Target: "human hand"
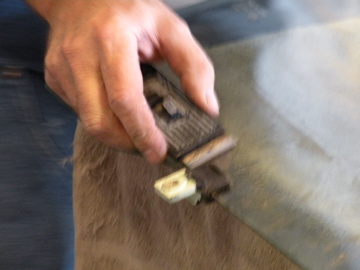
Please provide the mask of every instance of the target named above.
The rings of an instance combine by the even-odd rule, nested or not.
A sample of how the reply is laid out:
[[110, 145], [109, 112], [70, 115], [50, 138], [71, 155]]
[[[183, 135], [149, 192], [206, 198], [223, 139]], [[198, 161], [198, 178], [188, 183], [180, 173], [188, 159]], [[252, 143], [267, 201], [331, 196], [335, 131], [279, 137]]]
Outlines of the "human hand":
[[50, 30], [47, 54], [45, 60], [45, 79], [50, 88], [56, 93], [77, 112], [84, 128], [89, 134], [118, 149], [138, 149], [150, 163], [158, 163], [165, 158], [167, 150], [165, 139], [156, 125], [143, 93], [143, 82], [139, 62], [153, 62], [165, 59], [180, 78], [184, 90], [190, 99], [202, 109], [213, 116], [218, 116], [218, 107], [214, 87], [214, 72], [211, 62], [191, 34], [186, 24], [159, 0], [106, 0], [102, 1], [90, 0], [49, 0], [45, 1], [27, 0], [49, 23]]

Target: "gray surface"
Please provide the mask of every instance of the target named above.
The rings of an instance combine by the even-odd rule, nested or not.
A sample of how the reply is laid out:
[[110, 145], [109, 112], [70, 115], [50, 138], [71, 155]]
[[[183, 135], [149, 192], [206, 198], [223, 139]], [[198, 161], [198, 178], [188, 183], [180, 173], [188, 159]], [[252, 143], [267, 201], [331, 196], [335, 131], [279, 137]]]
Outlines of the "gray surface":
[[195, 35], [203, 44], [212, 46], [230, 41], [235, 43], [215, 47], [209, 51], [217, 71], [217, 88], [222, 106], [221, 119], [227, 129], [240, 138], [229, 171], [233, 184], [231, 192], [219, 198], [219, 202], [235, 215], [244, 221], [297, 263], [307, 269], [360, 269], [360, 213], [359, 209], [360, 180], [359, 175], [360, 113], [358, 106], [360, 99], [360, 64], [359, 60], [360, 26], [359, 20], [345, 20], [359, 14], [360, 2], [354, 1], [268, 0], [266, 9], [256, 21], [249, 20], [249, 11], [243, 9], [244, 1], [209, 1], [180, 13], [189, 23]]
[[176, 0], [166, 0], [162, 1], [164, 2], [171, 7], [175, 9], [183, 8], [196, 4], [206, 1], [204, 0], [184, 0], [180, 1]]
[[360, 19], [351, 19], [328, 25], [312, 26], [211, 48], [209, 52], [216, 69], [216, 86], [221, 104], [221, 120], [227, 130], [239, 138], [228, 172], [233, 183], [230, 192], [220, 197], [218, 201], [230, 211], [269, 241], [291, 259], [306, 269], [360, 269], [360, 161], [358, 150], [360, 146], [360, 76], [360, 55], [358, 50], [360, 41]]
[[358, 150], [360, 146], [360, 110], [358, 105], [360, 100], [360, 56], [359, 52], [360, 32], [360, 20], [353, 19], [329, 26], [309, 27], [238, 43], [223, 46], [209, 50], [217, 71], [217, 87], [222, 106], [221, 119], [227, 129], [238, 137], [239, 141], [229, 172], [233, 181], [232, 192], [219, 198], [219, 202], [257, 231], [296, 262], [308, 269], [360, 269], [360, 167], [360, 157]]

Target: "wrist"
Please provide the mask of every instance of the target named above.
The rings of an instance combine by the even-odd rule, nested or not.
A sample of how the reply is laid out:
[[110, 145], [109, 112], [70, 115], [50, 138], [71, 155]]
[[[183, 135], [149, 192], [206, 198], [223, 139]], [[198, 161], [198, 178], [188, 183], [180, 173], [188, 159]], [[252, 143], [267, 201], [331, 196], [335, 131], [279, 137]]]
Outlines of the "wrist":
[[47, 21], [49, 22], [51, 10], [54, 5], [56, 1], [57, 0], [25, 0], [26, 3], [33, 9], [42, 17]]

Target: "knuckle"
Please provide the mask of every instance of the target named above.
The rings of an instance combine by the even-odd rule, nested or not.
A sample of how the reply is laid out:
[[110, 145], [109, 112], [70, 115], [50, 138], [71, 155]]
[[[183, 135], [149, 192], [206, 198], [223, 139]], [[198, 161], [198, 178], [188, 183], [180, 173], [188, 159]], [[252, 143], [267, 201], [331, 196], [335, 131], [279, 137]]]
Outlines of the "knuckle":
[[210, 73], [213, 73], [214, 71], [213, 65], [210, 59], [204, 54], [204, 55], [198, 62], [198, 68], [203, 71]]
[[81, 120], [84, 129], [88, 134], [94, 137], [101, 138], [99, 139], [103, 138], [106, 133], [107, 127], [107, 126], [104, 120], [100, 117], [91, 117], [93, 118], [83, 119]]
[[114, 34], [114, 26], [112, 25], [108, 22], [104, 22], [103, 25], [96, 25], [95, 27], [95, 31], [97, 39], [106, 44], [110, 42], [113, 38]]
[[121, 112], [122, 115], [128, 115], [133, 113], [134, 109], [131, 105], [133, 103], [131, 100], [130, 96], [124, 91], [119, 91], [118, 93], [113, 95], [110, 97], [109, 98], [109, 104], [111, 108], [115, 111], [117, 111]]
[[177, 34], [180, 34], [185, 35], [183, 34], [190, 35], [191, 33], [188, 24], [182, 19], [180, 18], [176, 18], [174, 21], [173, 19], [171, 25], [173, 29]]
[[59, 77], [59, 64], [60, 62], [56, 54], [47, 54], [45, 58], [45, 71], [51, 78], [56, 79]]
[[49, 72], [45, 70], [44, 78], [47, 86], [53, 91], [55, 91], [57, 87], [56, 88], [56, 83], [57, 81]]
[[60, 50], [62, 55], [63, 55], [66, 60], [72, 59], [72, 58], [77, 56], [85, 47], [84, 48], [83, 43], [81, 40], [74, 38], [76, 39], [66, 39], [61, 46]]
[[201, 52], [197, 55], [199, 56], [196, 61], [193, 61], [193, 69], [196, 70], [196, 73], [199, 74], [206, 76], [208, 78], [214, 78], [215, 76], [215, 72], [213, 64], [211, 60], [208, 58], [204, 52]]
[[136, 129], [134, 129], [132, 133], [131, 131], [129, 134], [132, 139], [134, 143], [141, 152], [146, 152], [147, 150], [154, 149], [158, 149], [161, 144], [163, 136], [162, 132], [156, 126], [154, 118], [153, 120], [149, 120], [149, 122], [146, 128]]
[[57, 81], [59, 77], [59, 73], [57, 69], [54, 65], [47, 65], [45, 69], [45, 81], [49, 86], [53, 81]]
[[111, 48], [114, 44], [114, 40], [120, 40], [124, 42], [130, 39], [132, 35], [131, 26], [125, 19], [117, 16], [112, 17], [104, 19], [101, 23], [94, 24], [94, 38], [100, 43], [104, 46], [107, 46]]
[[141, 152], [144, 152], [148, 150], [153, 148], [153, 142], [151, 134], [151, 131], [136, 131], [134, 132], [130, 132], [130, 134], [129, 134], [132, 139], [134, 143]]

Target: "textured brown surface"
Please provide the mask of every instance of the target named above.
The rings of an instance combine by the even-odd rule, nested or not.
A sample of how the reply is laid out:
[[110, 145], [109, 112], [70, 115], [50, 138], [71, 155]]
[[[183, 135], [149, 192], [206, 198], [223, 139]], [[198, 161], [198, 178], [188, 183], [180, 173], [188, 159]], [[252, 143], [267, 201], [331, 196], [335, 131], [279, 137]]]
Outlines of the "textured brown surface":
[[152, 188], [154, 180], [167, 173], [167, 168], [148, 165], [144, 159], [137, 155], [120, 153], [87, 136], [79, 125], [76, 135], [75, 146], [74, 200], [76, 231], [76, 270], [105, 269], [168, 270], [177, 269], [299, 269], [275, 249], [216, 203], [194, 207], [185, 202], [174, 205], [169, 205], [156, 196]]

